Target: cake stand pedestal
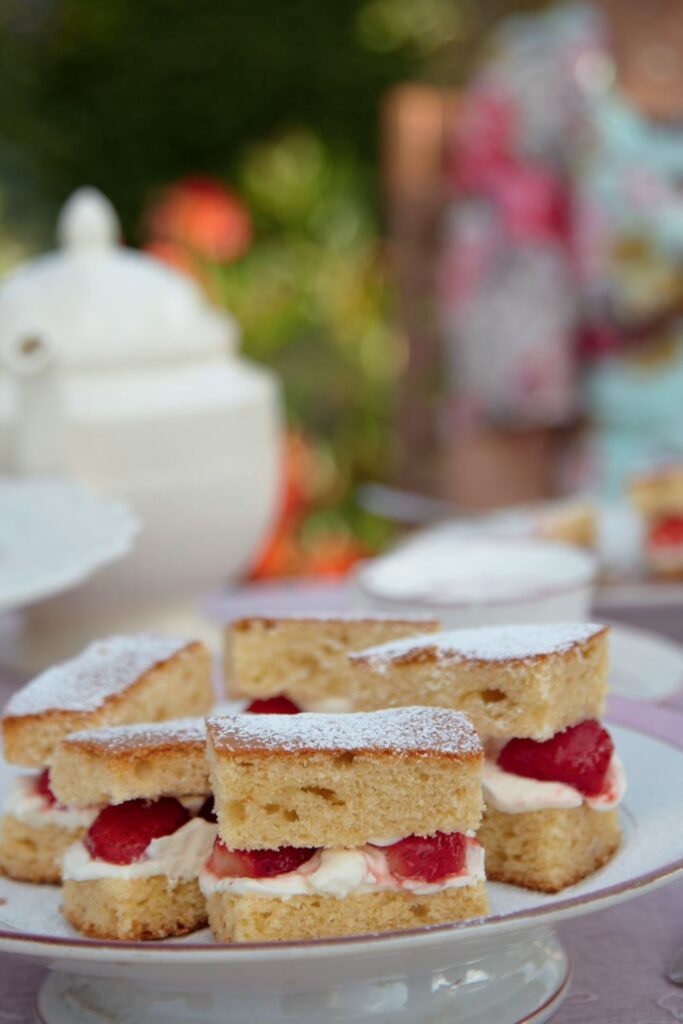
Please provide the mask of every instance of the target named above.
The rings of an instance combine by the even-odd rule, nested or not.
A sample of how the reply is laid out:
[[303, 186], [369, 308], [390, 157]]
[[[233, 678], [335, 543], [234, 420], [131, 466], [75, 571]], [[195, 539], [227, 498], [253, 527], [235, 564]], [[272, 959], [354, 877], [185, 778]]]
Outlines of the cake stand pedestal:
[[192, 962], [148, 966], [112, 962], [88, 964], [89, 974], [68, 973], [55, 964], [37, 998], [37, 1019], [44, 1024], [202, 1024], [409, 1024], [539, 1024], [550, 1019], [566, 995], [570, 973], [566, 954], [552, 930], [546, 927], [474, 942], [463, 935], [450, 943], [377, 957], [364, 954], [328, 958], [301, 950], [301, 958], [279, 957], [276, 950], [251, 956], [246, 946], [230, 967], [203, 958], [200, 949]]

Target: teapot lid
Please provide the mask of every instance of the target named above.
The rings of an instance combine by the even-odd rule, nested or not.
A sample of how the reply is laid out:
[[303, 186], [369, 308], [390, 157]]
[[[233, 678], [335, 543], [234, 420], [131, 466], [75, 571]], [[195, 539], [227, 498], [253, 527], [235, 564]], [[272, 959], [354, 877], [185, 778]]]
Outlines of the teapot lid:
[[238, 341], [238, 327], [230, 315], [213, 308], [193, 281], [154, 258], [121, 245], [119, 220], [111, 203], [100, 191], [86, 186], [73, 193], [60, 212], [56, 231], [61, 248], [35, 259], [14, 270], [0, 284], [0, 350], [8, 350], [37, 339], [49, 345], [64, 364], [85, 368], [107, 365], [123, 366], [169, 363], [205, 358], [230, 352]]

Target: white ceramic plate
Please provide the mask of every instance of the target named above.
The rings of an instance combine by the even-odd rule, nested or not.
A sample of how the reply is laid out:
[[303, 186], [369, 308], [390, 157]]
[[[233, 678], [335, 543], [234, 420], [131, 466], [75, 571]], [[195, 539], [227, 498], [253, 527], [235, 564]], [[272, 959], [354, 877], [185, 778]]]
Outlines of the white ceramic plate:
[[610, 658], [609, 687], [611, 693], [636, 700], [655, 702], [660, 701], [676, 693], [683, 688], [683, 646], [656, 633], [613, 622], [610, 629]]
[[[536, 923], [540, 918], [549, 923], [617, 903], [663, 881], [677, 871], [683, 871], [683, 786], [662, 784], [662, 780], [683, 779], [683, 752], [660, 740], [614, 725], [611, 732], [627, 771], [628, 791], [622, 814], [625, 837], [621, 850], [611, 863], [586, 880], [559, 894], [542, 894], [495, 883], [490, 885], [492, 916], [484, 920], [416, 930], [409, 934], [299, 943], [277, 944], [278, 951], [306, 948], [305, 957], [315, 956], [316, 947], [336, 946], [338, 956], [347, 956], [353, 947], [363, 948], [395, 942], [431, 943], [447, 934], [451, 940], [464, 933], [477, 936], [518, 928], [521, 923]], [[0, 877], [0, 950], [28, 952], [39, 956], [42, 941], [70, 959], [102, 959], [115, 955], [117, 959], [194, 961], [198, 945], [212, 959], [226, 964], [247, 948], [207, 946], [208, 931], [199, 932], [187, 938], [159, 943], [124, 943], [83, 940], [60, 916], [58, 888], [22, 884]], [[0, 793], [6, 787], [15, 770], [3, 764], [0, 773]], [[248, 948], [262, 951], [268, 944], [256, 944]], [[30, 943], [30, 950], [22, 948], [24, 943]]]
[[10, 611], [52, 596], [83, 581], [99, 568], [124, 555], [131, 549], [140, 525], [124, 501], [97, 497], [77, 482], [63, 479], [0, 477], [0, 612]]
[[[636, 512], [626, 501], [593, 499], [597, 515], [597, 535], [596, 552], [602, 571], [598, 589], [598, 600], [602, 607], [635, 607], [649, 604], [662, 606], [683, 605], [683, 586], [680, 582], [655, 580], [649, 577], [642, 556], [642, 527]], [[479, 522], [480, 529], [483, 525], [515, 535], [526, 535], [533, 530], [539, 511], [538, 507], [505, 510]]]

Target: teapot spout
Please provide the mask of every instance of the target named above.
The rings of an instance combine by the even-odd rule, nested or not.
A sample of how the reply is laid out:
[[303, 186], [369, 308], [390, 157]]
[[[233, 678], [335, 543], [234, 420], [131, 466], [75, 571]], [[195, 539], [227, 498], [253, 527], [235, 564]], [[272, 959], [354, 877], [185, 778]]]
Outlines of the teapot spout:
[[17, 395], [17, 406], [13, 440], [11, 446], [11, 471], [21, 474], [61, 475], [65, 470], [64, 413], [57, 358], [53, 346], [42, 337], [32, 336], [14, 340], [1, 348], [0, 357], [7, 371], [14, 377]]

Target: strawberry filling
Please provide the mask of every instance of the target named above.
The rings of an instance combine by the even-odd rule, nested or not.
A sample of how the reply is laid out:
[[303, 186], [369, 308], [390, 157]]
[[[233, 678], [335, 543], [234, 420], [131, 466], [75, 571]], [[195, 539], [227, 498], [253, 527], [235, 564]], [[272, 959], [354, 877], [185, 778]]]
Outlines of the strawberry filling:
[[672, 515], [661, 519], [656, 522], [649, 531], [648, 540], [649, 545], [656, 548], [660, 547], [664, 548], [678, 546], [683, 546], [683, 516], [674, 516]]
[[272, 877], [296, 870], [316, 853], [315, 848], [282, 847], [270, 850], [228, 850], [221, 840], [217, 838], [206, 866], [207, 869], [217, 877], [242, 877], [257, 878]]
[[419, 880], [428, 883], [437, 883], [464, 870], [466, 859], [466, 837], [460, 833], [449, 834], [438, 832], [432, 837], [409, 836], [390, 846], [381, 848], [386, 858], [389, 871], [395, 878], [402, 879]]
[[286, 697], [282, 695], [263, 700], [257, 699], [252, 701], [245, 709], [246, 713], [261, 714], [296, 714], [301, 713], [301, 709], [293, 702]]
[[508, 742], [499, 753], [497, 762], [501, 769], [510, 773], [542, 781], [553, 781], [572, 786], [586, 796], [596, 796], [603, 791], [614, 747], [608, 732], [595, 720], [587, 720], [554, 735], [547, 741], [541, 742], [530, 739], [514, 739]]
[[[430, 837], [409, 836], [390, 846], [382, 847], [372, 846], [373, 850], [380, 851], [385, 856], [388, 873], [398, 880], [414, 880], [429, 883], [437, 883], [462, 872], [466, 863], [466, 837], [459, 833], [447, 834], [439, 832]], [[311, 860], [318, 851], [314, 848], [283, 847], [271, 850], [228, 850], [221, 840], [217, 838], [205, 869], [218, 878], [269, 878], [295, 871]]]
[[191, 814], [177, 799], [164, 797], [156, 800], [134, 799], [118, 805], [107, 806], [101, 811], [84, 838], [84, 844], [92, 857], [116, 864], [129, 864], [140, 859], [151, 841], [175, 832], [190, 820]]
[[45, 801], [51, 807], [56, 805], [57, 801], [55, 796], [50, 787], [49, 780], [49, 769], [45, 768], [36, 778], [35, 783], [35, 790]]

